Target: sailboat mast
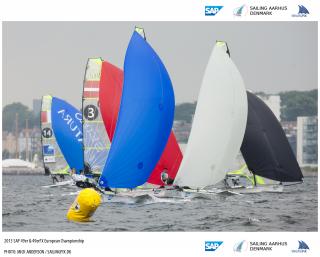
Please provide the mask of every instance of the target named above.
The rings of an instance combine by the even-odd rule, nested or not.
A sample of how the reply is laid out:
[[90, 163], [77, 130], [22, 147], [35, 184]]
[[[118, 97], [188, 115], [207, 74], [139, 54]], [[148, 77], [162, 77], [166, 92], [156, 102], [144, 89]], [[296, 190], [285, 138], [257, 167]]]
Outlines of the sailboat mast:
[[256, 177], [254, 173], [253, 172], [254, 185], [255, 187], [256, 185]]
[[19, 156], [18, 149], [18, 113], [16, 113], [15, 120], [15, 132], [16, 144], [15, 148], [16, 152], [15, 157], [17, 160]]
[[28, 130], [28, 117], [26, 120], [26, 133], [25, 131], [26, 135], [25, 134], [26, 142], [26, 151], [25, 149], [26, 157], [26, 161], [29, 161], [29, 157], [28, 144], [28, 139], [29, 135]]

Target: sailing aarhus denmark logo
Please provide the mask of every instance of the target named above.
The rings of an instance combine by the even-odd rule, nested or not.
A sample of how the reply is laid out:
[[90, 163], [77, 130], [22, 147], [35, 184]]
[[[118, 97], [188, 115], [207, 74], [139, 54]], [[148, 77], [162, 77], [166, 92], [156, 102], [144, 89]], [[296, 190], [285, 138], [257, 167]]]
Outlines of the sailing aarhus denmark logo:
[[292, 14], [292, 17], [307, 17], [308, 14], [310, 14], [307, 8], [302, 5], [298, 5], [299, 10], [297, 14]]
[[205, 241], [205, 251], [215, 251], [220, 247], [223, 242], [224, 241]]
[[243, 240], [239, 242], [234, 245], [233, 250], [236, 252], [243, 252], [247, 250], [248, 248], [248, 242], [244, 240]]
[[66, 113], [66, 109], [62, 109], [57, 112], [61, 117], [66, 124], [67, 124], [69, 128], [73, 133], [76, 139], [80, 142], [82, 142], [82, 132], [80, 127], [75, 123], [74, 119], [76, 119], [82, 122], [81, 114], [80, 113], [76, 113], [74, 116], [76, 117], [72, 117], [70, 114]]
[[223, 7], [224, 6], [205, 6], [205, 16], [215, 16]]
[[246, 5], [244, 3], [242, 6], [235, 8], [233, 12], [234, 16], [236, 16], [240, 17], [244, 16], [248, 13], [248, 9]]
[[294, 253], [307, 253], [307, 250], [310, 250], [309, 246], [303, 241], [302, 240], [298, 240], [299, 245], [298, 248], [299, 249], [293, 250], [291, 251]]

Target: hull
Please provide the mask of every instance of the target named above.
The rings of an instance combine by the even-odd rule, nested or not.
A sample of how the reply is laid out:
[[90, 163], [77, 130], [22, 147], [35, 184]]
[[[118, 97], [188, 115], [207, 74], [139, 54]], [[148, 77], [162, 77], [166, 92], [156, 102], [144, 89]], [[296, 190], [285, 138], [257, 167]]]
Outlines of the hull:
[[149, 197], [149, 196], [152, 192], [152, 189], [137, 189], [133, 190], [123, 189], [123, 190], [116, 192], [106, 192], [102, 195], [102, 199], [103, 199], [102, 203], [119, 203], [134, 204], [142, 202]]
[[211, 190], [201, 190], [185, 189], [181, 191], [176, 189], [172, 189], [160, 188], [158, 189], [154, 189], [153, 191], [153, 195], [158, 198], [167, 198], [188, 199], [200, 198], [205, 199], [212, 199], [218, 195], [222, 193], [228, 193], [228, 191], [226, 190], [221, 190], [217, 189]]
[[73, 180], [71, 179], [69, 180], [67, 180], [55, 183], [55, 184], [43, 186], [41, 187], [45, 188], [50, 188], [64, 186], [75, 186], [75, 184]]

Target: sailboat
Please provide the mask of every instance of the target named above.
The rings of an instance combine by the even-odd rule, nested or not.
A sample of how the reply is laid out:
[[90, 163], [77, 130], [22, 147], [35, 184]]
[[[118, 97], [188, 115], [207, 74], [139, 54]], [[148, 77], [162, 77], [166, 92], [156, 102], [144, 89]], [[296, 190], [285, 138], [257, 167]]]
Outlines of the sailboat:
[[227, 44], [221, 41], [217, 41], [210, 57], [205, 73], [199, 95], [197, 105], [186, 151], [174, 182], [179, 188], [187, 187], [191, 189], [180, 192], [177, 190], [156, 190], [155, 195], [159, 197], [185, 197], [187, 194], [196, 192], [205, 194], [210, 192], [209, 188], [224, 179], [226, 171], [229, 166], [234, 160], [240, 148], [243, 138], [245, 130], [247, 118], [247, 98], [244, 84], [241, 76], [238, 70], [230, 58], [230, 53]]
[[56, 185], [61, 185], [72, 184], [72, 180], [57, 179], [70, 175], [70, 171], [73, 167], [78, 172], [83, 169], [82, 138], [81, 121], [82, 117], [80, 112], [74, 107], [63, 100], [46, 94], [42, 99], [41, 114], [41, 133], [42, 131], [41, 139], [43, 160], [45, 171], [51, 175]]
[[100, 88], [100, 82], [102, 62], [102, 58], [90, 58], [87, 63], [84, 82], [82, 103], [83, 125], [83, 157], [85, 168], [93, 174], [98, 177], [101, 175], [104, 166], [109, 153], [110, 145], [110, 141], [108, 138], [102, 118], [102, 112], [100, 94], [99, 92]]
[[[102, 64], [100, 86], [99, 94], [101, 115], [108, 135], [111, 142], [112, 142], [114, 134], [116, 122], [117, 122], [122, 92], [123, 78], [123, 71], [117, 67], [106, 61], [103, 61]], [[172, 130], [171, 132], [168, 141], [159, 161], [153, 170], [147, 182], [154, 185], [165, 185], [161, 179], [161, 172], [166, 170], [169, 177], [174, 179], [182, 160], [182, 153]], [[144, 29], [136, 27], [136, 31], [145, 39]]]
[[[283, 183], [287, 182], [290, 183], [294, 182], [300, 184], [303, 180], [303, 175], [281, 125], [269, 107], [258, 97], [251, 92], [247, 92], [248, 102], [248, 117], [246, 129], [241, 149], [242, 155], [249, 169], [253, 175], [254, 182], [252, 187], [244, 188], [237, 192], [245, 193], [258, 192], [279, 192], [283, 191]], [[263, 184], [257, 183], [256, 177], [257, 175], [274, 181], [272, 184], [268, 183]]]
[[263, 185], [266, 183], [264, 178], [260, 176], [252, 174], [248, 169], [246, 164], [244, 164], [240, 169], [227, 172], [226, 177], [224, 180], [225, 185], [227, 188], [238, 189], [246, 187], [247, 188], [253, 187], [255, 185]]
[[135, 31], [132, 36], [127, 49], [124, 65], [124, 77], [122, 93], [119, 112], [108, 157], [99, 181], [99, 186], [103, 188], [134, 188], [143, 184], [147, 181], [150, 175], [160, 158], [169, 138], [173, 122], [174, 112], [174, 94], [170, 78], [168, 73], [160, 58], [141, 34]]

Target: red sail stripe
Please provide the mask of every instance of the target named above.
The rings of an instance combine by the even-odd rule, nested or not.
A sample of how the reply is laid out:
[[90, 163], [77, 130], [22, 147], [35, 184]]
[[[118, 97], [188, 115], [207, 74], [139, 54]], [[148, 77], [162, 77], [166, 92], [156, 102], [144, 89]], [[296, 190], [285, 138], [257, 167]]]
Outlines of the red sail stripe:
[[98, 81], [85, 81], [84, 86], [84, 88], [98, 88], [99, 90], [99, 86], [100, 82]]
[[99, 91], [94, 92], [90, 91], [85, 91], [84, 89], [83, 96], [85, 98], [98, 98], [99, 96]]
[[[100, 109], [102, 116], [110, 141], [112, 141], [115, 129], [119, 111], [122, 91], [123, 79], [123, 71], [115, 66], [105, 61], [102, 64], [99, 96], [100, 102]], [[165, 149], [163, 152], [161, 157], [151, 175], [148, 180], [148, 182], [157, 185], [163, 185], [161, 178], [161, 172], [166, 168], [170, 178], [174, 179], [179, 168], [183, 156], [173, 131], [172, 130]]]
[[43, 123], [47, 123], [48, 122], [47, 115], [47, 111], [41, 111], [41, 122]]

